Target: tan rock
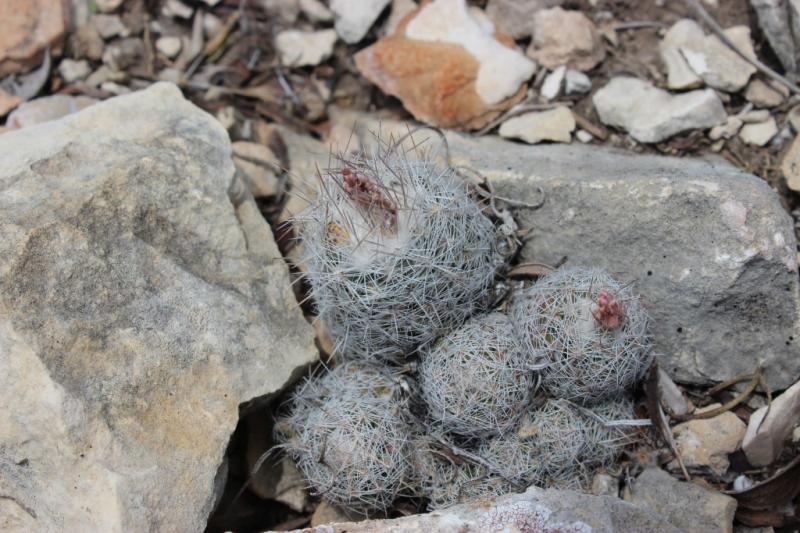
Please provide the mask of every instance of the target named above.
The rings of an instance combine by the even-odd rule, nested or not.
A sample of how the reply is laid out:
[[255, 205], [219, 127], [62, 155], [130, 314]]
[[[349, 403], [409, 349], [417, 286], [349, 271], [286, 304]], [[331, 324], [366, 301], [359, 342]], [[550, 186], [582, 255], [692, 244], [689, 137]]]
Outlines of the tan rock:
[[533, 19], [534, 28], [532, 42], [526, 53], [548, 69], [554, 69], [559, 66], [566, 65], [571, 68], [584, 71], [592, 69], [605, 59], [605, 52], [597, 28], [592, 21], [579, 11], [567, 11], [559, 7], [537, 11]]
[[477, 17], [468, 11], [464, 0], [435, 0], [407, 17], [398, 27], [395, 33], [356, 54], [355, 61], [361, 73], [385, 92], [399, 98], [409, 112], [419, 120], [435, 126], [474, 129], [482, 127], [506, 109], [524, 97], [526, 81], [535, 71], [535, 64], [521, 54], [512, 40], [502, 33], [496, 33], [488, 19]]
[[507, 120], [500, 126], [499, 133], [501, 137], [520, 139], [531, 144], [543, 141], [552, 141], [566, 143], [571, 142], [571, 132], [575, 129], [576, 125], [574, 117], [568, 108], [561, 106], [551, 110], [527, 113]]
[[73, 96], [57, 94], [36, 99], [20, 104], [8, 117], [6, 125], [12, 128], [22, 128], [45, 122], [51, 121], [79, 111], [96, 103], [96, 99], [83, 96]]
[[744, 452], [749, 462], [755, 466], [765, 466], [774, 462], [779, 456], [786, 441], [790, 438], [794, 427], [800, 423], [800, 382], [797, 382], [775, 399], [767, 412], [767, 405], [754, 412], [750, 418], [742, 446]]
[[750, 81], [745, 92], [745, 99], [753, 104], [757, 107], [768, 108], [774, 107], [780, 105], [788, 95], [782, 86], [774, 85], [759, 79], [755, 79]]
[[752, 123], [746, 123], [739, 132], [739, 136], [745, 143], [756, 146], [765, 146], [778, 132], [777, 124], [773, 117], [769, 117], [768, 119], [762, 122]]
[[0, 27], [0, 77], [36, 66], [40, 62], [46, 48], [50, 46], [53, 53], [60, 53], [61, 42], [66, 30], [69, 16], [67, 3], [61, 0], [3, 0], [0, 4]]
[[275, 45], [278, 51], [282, 64], [291, 67], [314, 66], [329, 58], [332, 54], [338, 36], [335, 30], [329, 29], [312, 32], [295, 30], [286, 30], [278, 33], [275, 39]]
[[781, 165], [782, 173], [786, 181], [787, 187], [794, 191], [800, 192], [800, 135], [796, 136], [789, 149], [783, 157]]
[[343, 511], [324, 500], [316, 507], [316, 508], [311, 517], [310, 526], [314, 528], [320, 525], [346, 522], [353, 519]]
[[240, 175], [244, 180], [254, 197], [258, 198], [263, 197], [276, 196], [278, 189], [278, 180], [276, 173], [280, 172], [280, 164], [275, 156], [268, 147], [257, 143], [242, 141], [232, 143], [234, 163]]
[[19, 105], [22, 101], [22, 99], [15, 95], [11, 94], [0, 88], [0, 117], [3, 117]]
[[[687, 468], [698, 467], [709, 467], [716, 475], [723, 475], [729, 467], [728, 455], [739, 449], [746, 430], [745, 424], [734, 413], [726, 412], [709, 419], [697, 419], [679, 424], [672, 429], [678, 450]], [[700, 413], [719, 407], [719, 404], [713, 404], [697, 411]]]

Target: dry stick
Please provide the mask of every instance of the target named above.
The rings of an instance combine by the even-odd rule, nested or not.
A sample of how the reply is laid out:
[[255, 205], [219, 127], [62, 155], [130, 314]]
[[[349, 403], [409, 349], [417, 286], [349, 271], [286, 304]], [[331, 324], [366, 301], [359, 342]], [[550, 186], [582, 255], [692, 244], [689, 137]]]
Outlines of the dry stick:
[[796, 94], [800, 94], [800, 88], [785, 77], [759, 61], [758, 59], [752, 59], [743, 53], [727, 36], [722, 28], [706, 10], [699, 4], [697, 0], [684, 0], [687, 5], [694, 10], [699, 17], [708, 25], [716, 36], [727, 46], [743, 59], [760, 71], [785, 86], [791, 91]]
[[760, 368], [752, 376], [751, 381], [741, 393], [721, 406], [717, 408], [699, 413], [679, 417], [675, 417], [677, 420], [709, 419], [728, 411], [748, 398], [763, 380]]

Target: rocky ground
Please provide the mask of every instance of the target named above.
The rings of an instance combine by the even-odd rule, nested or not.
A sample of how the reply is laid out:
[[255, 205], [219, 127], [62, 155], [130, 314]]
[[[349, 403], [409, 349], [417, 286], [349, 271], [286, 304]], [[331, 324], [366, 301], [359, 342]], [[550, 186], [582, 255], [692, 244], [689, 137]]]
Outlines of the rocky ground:
[[347, 531], [405, 528], [486, 530], [498, 516], [543, 530], [668, 531], [796, 530], [800, 522], [800, 423], [799, 293], [800, 91], [792, 6], [764, 0], [641, 1], [629, 0], [437, 0], [418, 12], [414, 0], [8, 0], [0, 6], [0, 236], [0, 530], [280, 530], [354, 519], [310, 496], [291, 461], [261, 455], [271, 447], [271, 411], [291, 384], [331, 348], [302, 284], [290, 220], [307, 202], [316, 172], [338, 154], [369, 147], [376, 132], [398, 139], [414, 121], [443, 129], [452, 163], [469, 168], [503, 197], [540, 208], [511, 207], [525, 243], [518, 257], [517, 277], [536, 276], [534, 265], [597, 264], [634, 285], [649, 307], [659, 366], [641, 389], [639, 411], [655, 423], [613, 471], [596, 477], [590, 495], [538, 489], [492, 502], [451, 508], [445, 515], [403, 517], [422, 510], [417, 501], [398, 503], [391, 522], [341, 525]]

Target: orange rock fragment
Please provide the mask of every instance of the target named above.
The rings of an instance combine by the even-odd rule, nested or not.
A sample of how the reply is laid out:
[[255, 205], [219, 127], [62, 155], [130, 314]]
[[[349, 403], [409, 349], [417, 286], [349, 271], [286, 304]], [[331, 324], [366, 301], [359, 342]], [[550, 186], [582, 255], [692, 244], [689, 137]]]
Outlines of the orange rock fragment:
[[69, 14], [66, 0], [1, 0], [0, 5], [0, 25], [3, 29], [0, 33], [0, 77], [35, 67], [40, 63], [45, 49], [50, 46], [53, 53], [60, 53], [60, 46], [68, 24]]
[[[423, 2], [418, 9], [408, 14], [400, 23], [395, 32], [356, 54], [355, 62], [363, 76], [380, 87], [384, 92], [400, 99], [407, 110], [418, 120], [437, 127], [469, 129], [479, 129], [524, 97], [527, 86], [523, 82], [511, 96], [495, 103], [486, 103], [475, 89], [480, 63], [463, 45], [448, 42], [421, 40], [406, 37], [406, 26], [430, 2]], [[515, 43], [508, 35], [495, 31], [494, 38], [503, 45], [513, 50], [517, 50]]]

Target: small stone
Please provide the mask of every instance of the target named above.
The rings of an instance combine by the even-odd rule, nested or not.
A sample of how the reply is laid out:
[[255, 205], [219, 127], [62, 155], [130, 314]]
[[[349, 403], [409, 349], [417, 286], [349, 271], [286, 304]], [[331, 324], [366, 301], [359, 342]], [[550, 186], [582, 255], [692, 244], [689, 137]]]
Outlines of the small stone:
[[537, 11], [533, 17], [533, 39], [527, 51], [527, 55], [533, 58], [549, 69], [554, 69], [559, 66], [565, 65], [571, 68], [583, 71], [590, 70], [605, 59], [605, 49], [600, 41], [599, 33], [594, 23], [579, 11], [567, 11], [559, 7]]
[[299, 6], [304, 15], [312, 22], [318, 23], [323, 22], [329, 22], [334, 20], [334, 16], [328, 7], [319, 0], [299, 0]]
[[750, 488], [754, 485], [753, 481], [745, 475], [738, 475], [734, 480], [733, 486], [733, 490], [737, 491], [741, 491], [746, 490]]
[[162, 36], [157, 39], [155, 45], [157, 50], [166, 56], [167, 58], [172, 59], [176, 57], [180, 52], [182, 48], [182, 42], [180, 38], [175, 36]]
[[337, 38], [336, 30], [328, 29], [319, 31], [310, 32], [295, 30], [286, 30], [281, 32], [276, 36], [275, 43], [283, 65], [290, 67], [315, 66], [329, 58], [332, 54]]
[[177, 68], [164, 68], [158, 72], [158, 79], [161, 81], [166, 81], [180, 85], [185, 76], [185, 72], [181, 69]]
[[46, 49], [50, 47], [54, 56], [60, 53], [61, 43], [68, 26], [69, 16], [67, 3], [61, 0], [2, 0], [0, 4], [0, 25], [3, 29], [0, 33], [0, 79], [9, 74], [33, 68], [39, 65]]
[[713, 127], [709, 132], [708, 136], [711, 140], [716, 141], [722, 139], [729, 139], [735, 136], [739, 132], [743, 125], [743, 121], [738, 116], [729, 116], [724, 123]]
[[565, 92], [567, 95], [584, 94], [590, 92], [592, 85], [591, 79], [585, 73], [572, 69], [567, 69], [565, 79]]
[[100, 89], [105, 92], [109, 93], [116, 96], [130, 93], [131, 89], [127, 87], [112, 81], [106, 81], [101, 84]]
[[185, 19], [190, 19], [194, 13], [194, 9], [179, 0], [166, 0], [162, 8], [162, 14], [167, 17], [171, 17]]
[[108, 81], [122, 82], [127, 80], [127, 75], [124, 71], [113, 70], [105, 65], [103, 65], [87, 77], [86, 84], [90, 87], [95, 88], [99, 87], [104, 83]]
[[772, 116], [769, 110], [761, 109], [763, 110], [751, 110], [744, 113], [741, 113], [738, 115], [742, 122], [746, 124], [751, 124], [762, 123], [768, 120]]
[[[671, 27], [660, 44], [661, 57], [668, 69], [668, 87], [672, 89], [682, 89], [693, 88], [701, 85], [701, 80], [711, 87], [730, 92], [736, 92], [742, 89], [756, 69], [730, 49], [715, 35], [706, 35], [698, 23], [691, 19], [681, 19]], [[724, 30], [725, 35], [751, 59], [756, 59], [749, 28], [745, 26], [736, 26]]]
[[508, 119], [500, 126], [499, 133], [501, 137], [520, 139], [532, 145], [542, 141], [552, 141], [566, 143], [571, 142], [571, 133], [576, 127], [574, 117], [567, 107], [560, 106], [554, 109], [540, 112], [532, 112]]
[[745, 92], [745, 99], [753, 104], [757, 107], [770, 108], [780, 105], [784, 100], [787, 95], [771, 84], [759, 79], [755, 79], [750, 81]]
[[236, 122], [236, 109], [232, 106], [226, 106], [219, 109], [216, 114], [216, 118], [225, 129], [229, 131], [235, 126]]
[[583, 143], [589, 143], [594, 140], [594, 136], [589, 132], [582, 129], [576, 131], [575, 135], [578, 140]]
[[311, 517], [310, 522], [310, 527], [315, 528], [320, 525], [344, 522], [351, 520], [351, 517], [349, 516], [343, 511], [324, 500], [322, 500], [316, 508]]
[[756, 146], [765, 146], [778, 132], [777, 124], [774, 118], [770, 117], [766, 122], [754, 123], [745, 124], [739, 132], [739, 136], [745, 143]]
[[374, 23], [391, 0], [331, 0], [329, 6], [335, 17], [335, 30], [344, 41], [349, 44], [355, 44], [364, 38]]
[[282, 22], [285, 27], [290, 27], [294, 25], [300, 13], [300, 9], [299, 0], [258, 0], [259, 6], [270, 18], [276, 18]]
[[434, 0], [423, 7], [414, 15], [406, 18], [393, 34], [358, 52], [354, 58], [361, 74], [389, 94], [398, 97], [409, 112], [420, 121], [440, 127], [456, 127], [466, 129], [479, 129], [524, 97], [527, 81], [536, 70], [536, 65], [522, 54], [508, 36], [497, 32], [479, 12], [468, 10], [465, 0]]
[[632, 484], [630, 494], [625, 498], [638, 507], [651, 510], [664, 518], [681, 531], [731, 533], [737, 504], [736, 499], [715, 491], [707, 490], [695, 484], [678, 481], [664, 471], [657, 468], [647, 468]]
[[63, 59], [58, 66], [58, 72], [63, 81], [67, 84], [86, 79], [91, 72], [91, 68], [87, 60], [76, 61], [71, 59]]
[[523, 39], [531, 36], [534, 31], [533, 17], [535, 13], [544, 9], [563, 5], [563, 0], [489, 0], [485, 13], [515, 40]]
[[87, 23], [82, 26], [70, 37], [71, 47], [74, 56], [78, 59], [85, 58], [90, 60], [97, 61], [101, 59], [105, 46], [103, 39], [97, 29], [93, 24]]
[[103, 63], [113, 70], [122, 71], [138, 63], [144, 56], [144, 46], [142, 40], [135, 38], [124, 39], [118, 40], [107, 46], [102, 57]]
[[391, 11], [389, 16], [382, 30], [382, 35], [384, 36], [393, 34], [402, 20], [410, 13], [417, 9], [418, 6], [415, 0], [392, 0]]
[[786, 116], [787, 120], [791, 126], [795, 133], [800, 133], [800, 104], [790, 109]]
[[95, 4], [100, 12], [105, 13], [110, 13], [116, 11], [122, 4], [124, 0], [95, 0]]
[[800, 192], [800, 135], [797, 135], [782, 160], [781, 167], [782, 173], [786, 181], [787, 187], [793, 191]]
[[602, 122], [610, 126], [618, 127], [628, 132], [635, 140], [645, 143], [653, 143], [660, 142], [678, 133], [695, 129], [707, 129], [723, 122], [728, 117], [721, 101], [715, 92], [709, 89], [692, 91], [673, 95], [646, 82], [635, 78], [625, 77], [615, 77], [594, 94], [592, 101]]
[[605, 473], [597, 473], [592, 480], [591, 493], [597, 496], [610, 496], [616, 498], [619, 496], [619, 483], [617, 478]]
[[686, 416], [690, 411], [690, 405], [680, 389], [663, 369], [659, 367], [658, 372], [658, 391], [661, 403], [667, 413], [673, 416]]
[[206, 39], [210, 39], [218, 33], [223, 26], [222, 20], [218, 17], [211, 13], [205, 13], [203, 16], [203, 29]]
[[[728, 454], [732, 453], [739, 449], [746, 430], [745, 424], [734, 414], [728, 411], [709, 419], [695, 419], [676, 425], [673, 429], [676, 445], [686, 467], [691, 468], [699, 468], [708, 467], [714, 474], [723, 475], [729, 467]], [[713, 404], [697, 411], [700, 413], [717, 408], [721, 404]], [[673, 461], [670, 466], [677, 466], [677, 461]]]
[[702, 47], [702, 42], [705, 36], [701, 27], [693, 19], [681, 19], [671, 26], [659, 44], [660, 55], [667, 68], [667, 88], [680, 90], [697, 88], [703, 85], [703, 80], [688, 64], [680, 50], [681, 46], [691, 43], [697, 48]]
[[116, 37], [128, 37], [130, 33], [129, 29], [124, 25], [121, 19], [118, 15], [98, 14], [91, 17], [90, 22], [97, 30], [101, 37], [106, 40]]
[[56, 94], [39, 98], [20, 104], [7, 118], [6, 126], [13, 128], [22, 128], [54, 120], [79, 111], [96, 103], [96, 99], [83, 96], [73, 96]]
[[3, 117], [15, 108], [21, 103], [22, 103], [22, 99], [17, 96], [9, 93], [0, 87], [0, 117]]
[[772, 464], [780, 455], [785, 443], [791, 435], [793, 430], [800, 422], [800, 382], [797, 382], [773, 400], [768, 412], [766, 406], [759, 409], [751, 415], [743, 441], [742, 448], [749, 462], [755, 466], [766, 466]]
[[208, 6], [213, 7], [217, 5], [222, 0], [203, 0]]
[[567, 70], [565, 66], [562, 66], [557, 68], [552, 72], [546, 76], [540, 90], [541, 96], [547, 101], [553, 100], [557, 98], [561, 92], [565, 76]]
[[280, 172], [280, 162], [268, 147], [257, 143], [243, 141], [233, 142], [233, 159], [237, 169], [255, 198], [269, 197], [277, 195], [278, 190], [278, 179], [276, 173]]

